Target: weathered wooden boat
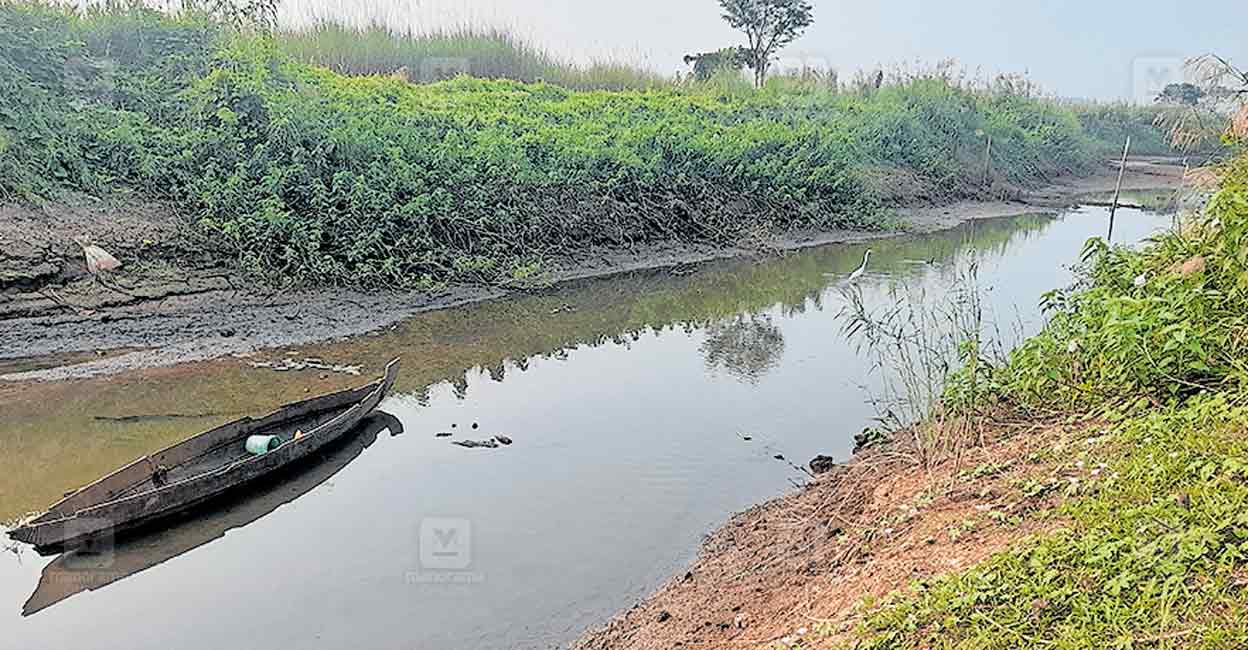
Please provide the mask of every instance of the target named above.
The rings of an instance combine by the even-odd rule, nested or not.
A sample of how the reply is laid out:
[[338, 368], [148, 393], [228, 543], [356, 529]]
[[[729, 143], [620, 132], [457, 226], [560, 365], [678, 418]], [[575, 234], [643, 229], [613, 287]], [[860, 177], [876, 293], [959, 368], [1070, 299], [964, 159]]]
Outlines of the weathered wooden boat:
[[403, 433], [402, 423], [393, 416], [378, 409], [337, 441], [324, 445], [319, 452], [259, 479], [246, 490], [241, 490], [213, 501], [182, 519], [168, 519], [148, 532], [135, 532], [118, 540], [107, 553], [92, 553], [72, 550], [59, 556], [44, 568], [37, 587], [23, 606], [22, 617], [31, 616], [82, 592], [98, 590], [146, 571], [225, 537], [227, 532], [248, 526], [307, 494], [330, 479], [364, 453], [385, 429], [394, 437]]
[[[43, 514], [9, 532], [10, 538], [33, 545], [41, 552], [87, 547], [114, 538], [117, 534], [165, 519], [235, 490], [314, 453], [344, 435], [375, 410], [393, 386], [398, 373], [399, 359], [389, 362], [384, 376], [366, 385], [289, 404], [260, 419], [246, 417], [205, 432], [141, 459], [67, 496]], [[245, 447], [251, 436], [277, 436], [277, 445], [265, 453], [255, 455]]]

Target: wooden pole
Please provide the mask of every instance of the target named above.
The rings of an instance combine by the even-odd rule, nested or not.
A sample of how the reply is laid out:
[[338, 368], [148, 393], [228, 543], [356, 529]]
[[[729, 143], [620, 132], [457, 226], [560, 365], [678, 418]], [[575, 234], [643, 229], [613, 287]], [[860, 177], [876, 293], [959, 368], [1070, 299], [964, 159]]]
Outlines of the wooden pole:
[[985, 167], [984, 184], [989, 185], [991, 181], [991, 166], [992, 158], [991, 160], [992, 146], [992, 136], [989, 134], [987, 138], [987, 146], [985, 158]]
[[1107, 239], [1107, 243], [1112, 244], [1115, 216], [1120, 197], [1123, 180], [1125, 173], [1127, 159], [1131, 144], [1131, 136], [1128, 134], [1120, 164], [1120, 168], [1113, 200], [1109, 217], [1109, 226]]

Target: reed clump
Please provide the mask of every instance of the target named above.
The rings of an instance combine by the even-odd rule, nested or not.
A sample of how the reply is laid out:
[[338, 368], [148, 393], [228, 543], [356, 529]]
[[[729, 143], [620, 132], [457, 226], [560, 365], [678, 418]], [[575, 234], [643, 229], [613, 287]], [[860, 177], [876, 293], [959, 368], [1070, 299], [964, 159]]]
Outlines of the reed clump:
[[507, 79], [526, 82], [546, 82], [577, 90], [611, 90], [644, 89], [673, 85], [672, 80], [627, 63], [606, 61], [583, 65], [571, 64], [537, 47], [508, 30], [467, 26], [419, 33], [399, 30], [377, 22], [357, 26], [334, 20], [320, 20], [305, 28], [284, 31], [276, 37], [281, 50], [296, 60], [327, 67], [344, 75], [401, 75], [411, 81], [427, 83], [449, 79], [461, 74], [488, 79]]

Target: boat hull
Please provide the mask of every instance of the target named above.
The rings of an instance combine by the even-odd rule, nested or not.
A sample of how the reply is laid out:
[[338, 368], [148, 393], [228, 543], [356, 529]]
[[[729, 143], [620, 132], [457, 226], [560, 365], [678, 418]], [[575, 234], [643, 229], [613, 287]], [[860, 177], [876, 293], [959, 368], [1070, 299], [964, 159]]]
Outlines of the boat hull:
[[[73, 499], [73, 495], [30, 523], [8, 533], [12, 539], [32, 545], [43, 555], [73, 548], [86, 549], [106, 545], [116, 536], [182, 514], [207, 502], [244, 488], [255, 481], [296, 463], [339, 439], [372, 413], [392, 388], [398, 372], [398, 359], [387, 365], [385, 376], [363, 387], [286, 406], [258, 421], [247, 419], [222, 427], [232, 434], [245, 433], [256, 423], [279, 424], [284, 416], [306, 416], [318, 409], [341, 408], [330, 420], [262, 455], [243, 458], [223, 466], [160, 487], [66, 511], [65, 504]], [[133, 481], [132, 476], [154, 465], [148, 456], [96, 483], [121, 480]], [[194, 445], [196, 439], [211, 434], [206, 432], [179, 445]], [[345, 404], [338, 405], [336, 400], [351, 400]], [[86, 489], [99, 489], [95, 484]]]

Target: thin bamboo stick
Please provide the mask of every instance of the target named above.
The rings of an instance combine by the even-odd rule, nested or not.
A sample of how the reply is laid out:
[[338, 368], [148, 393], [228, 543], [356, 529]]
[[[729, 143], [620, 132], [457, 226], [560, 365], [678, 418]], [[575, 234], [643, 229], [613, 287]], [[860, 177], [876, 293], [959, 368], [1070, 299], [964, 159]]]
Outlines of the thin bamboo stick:
[[1109, 217], [1109, 226], [1107, 239], [1107, 243], [1112, 244], [1115, 216], [1120, 198], [1122, 185], [1125, 174], [1126, 164], [1131, 144], [1131, 136], [1127, 135], [1120, 166], [1116, 187]]

